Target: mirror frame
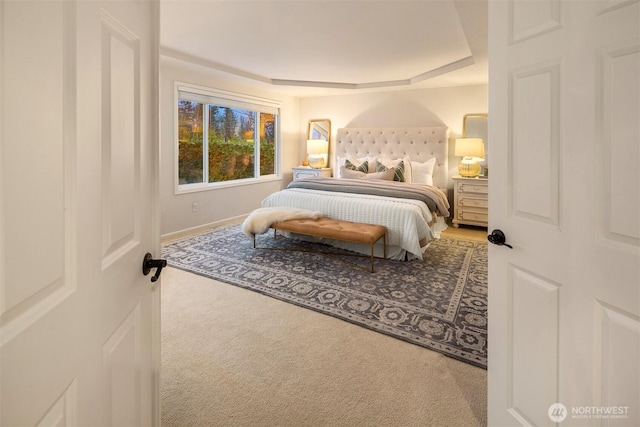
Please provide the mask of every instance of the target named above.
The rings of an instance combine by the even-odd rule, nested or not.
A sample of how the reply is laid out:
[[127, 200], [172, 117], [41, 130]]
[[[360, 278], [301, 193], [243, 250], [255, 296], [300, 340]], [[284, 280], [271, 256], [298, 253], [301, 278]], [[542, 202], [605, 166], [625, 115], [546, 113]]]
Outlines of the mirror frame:
[[[466, 114], [463, 118], [462, 138], [473, 137], [477, 137], [483, 140], [486, 158], [480, 162], [479, 162], [482, 168], [481, 176], [488, 176], [488, 154], [489, 150], [488, 137], [488, 113], [474, 113], [470, 114]], [[484, 124], [482, 125], [480, 130], [472, 128], [470, 132], [468, 131], [470, 130], [468, 125], [469, 119], [473, 120], [476, 119], [480, 119], [484, 121]]]
[[463, 119], [463, 123], [462, 136], [463, 138], [470, 137], [482, 137], [483, 141], [485, 145], [488, 140], [488, 127], [486, 132], [480, 132], [483, 134], [476, 134], [474, 131], [472, 135], [467, 135], [467, 123], [468, 119], [485, 119], [486, 122], [488, 118], [488, 113], [475, 113], [473, 114], [466, 114]]
[[[331, 132], [331, 121], [328, 119], [312, 119], [308, 121], [307, 136], [307, 140], [314, 139], [326, 139], [330, 144]], [[324, 138], [324, 135], [320, 134], [316, 137], [314, 137], [314, 125], [317, 123], [322, 123], [326, 124], [326, 138]], [[322, 128], [324, 129], [324, 125]]]

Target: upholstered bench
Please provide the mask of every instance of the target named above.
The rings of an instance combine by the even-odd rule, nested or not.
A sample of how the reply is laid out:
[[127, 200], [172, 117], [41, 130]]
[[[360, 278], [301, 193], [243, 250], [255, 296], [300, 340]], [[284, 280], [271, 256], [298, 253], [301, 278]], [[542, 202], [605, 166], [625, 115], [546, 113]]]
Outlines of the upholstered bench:
[[[343, 241], [352, 242], [370, 245], [371, 255], [370, 254], [371, 264], [370, 271], [374, 273], [374, 245], [383, 238], [384, 258], [386, 258], [386, 226], [352, 222], [341, 220], [322, 217], [318, 219], [293, 219], [274, 223], [270, 226], [274, 231], [274, 237], [275, 239], [277, 230], [290, 232], [302, 235], [311, 236], [321, 238], [328, 238]], [[254, 248], [255, 246], [255, 237], [254, 239]]]

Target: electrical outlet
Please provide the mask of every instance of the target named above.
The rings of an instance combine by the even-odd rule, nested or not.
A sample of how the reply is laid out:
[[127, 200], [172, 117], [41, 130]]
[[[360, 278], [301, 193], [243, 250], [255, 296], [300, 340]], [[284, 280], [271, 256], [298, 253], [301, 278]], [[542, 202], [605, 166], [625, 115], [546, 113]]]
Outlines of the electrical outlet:
[[198, 212], [198, 204], [197, 202], [193, 202], [192, 207], [192, 211], [194, 212]]

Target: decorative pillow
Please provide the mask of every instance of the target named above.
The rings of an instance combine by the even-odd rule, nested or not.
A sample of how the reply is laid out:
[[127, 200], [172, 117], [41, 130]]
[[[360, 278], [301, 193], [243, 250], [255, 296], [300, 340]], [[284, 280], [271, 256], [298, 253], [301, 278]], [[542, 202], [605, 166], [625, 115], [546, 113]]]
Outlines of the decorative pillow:
[[405, 170], [404, 161], [402, 160], [393, 167], [394, 168], [389, 168], [383, 164], [378, 164], [377, 169], [378, 172], [393, 171], [393, 181], [405, 182]]
[[371, 173], [365, 173], [361, 171], [352, 170], [348, 169], [344, 166], [340, 166], [340, 178], [351, 179], [378, 180], [382, 180], [393, 181], [394, 175], [394, 170], [392, 169], [383, 172]]
[[344, 166], [340, 166], [340, 176], [341, 178], [350, 179], [364, 179], [365, 175], [367, 175], [365, 172], [349, 169], [346, 166], [342, 165]]
[[364, 177], [365, 180], [378, 180], [393, 181], [394, 179], [394, 172], [393, 168], [388, 170], [374, 173], [365, 174]]
[[351, 170], [359, 171], [361, 172], [368, 173], [369, 166], [367, 160], [363, 161], [360, 165], [355, 165], [348, 159], [346, 159], [344, 165], [345, 168]]
[[353, 165], [357, 167], [361, 166], [366, 160], [368, 163], [368, 171], [375, 171], [375, 166], [377, 162], [377, 158], [374, 156], [361, 157], [359, 158], [352, 156], [337, 156], [335, 164], [334, 176], [339, 176], [340, 168], [342, 166], [344, 166], [347, 160]]
[[[412, 181], [411, 159], [407, 156], [401, 159], [397, 159], [393, 160], [387, 156], [383, 156], [377, 159], [377, 165], [383, 164], [385, 166], [389, 169], [397, 167], [400, 162], [404, 162], [404, 182], [411, 183]], [[376, 170], [379, 170], [380, 168], [376, 166]]]
[[433, 186], [433, 179], [432, 175], [435, 167], [436, 160], [437, 159], [433, 158], [423, 163], [415, 162], [411, 162], [412, 168], [412, 183], [418, 183], [425, 184]]

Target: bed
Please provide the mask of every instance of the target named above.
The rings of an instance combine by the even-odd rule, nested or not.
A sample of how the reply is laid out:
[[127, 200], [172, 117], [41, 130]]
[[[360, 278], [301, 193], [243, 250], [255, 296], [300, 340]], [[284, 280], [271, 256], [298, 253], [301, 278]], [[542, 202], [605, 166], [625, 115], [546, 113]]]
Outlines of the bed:
[[[449, 207], [446, 196], [448, 165], [448, 135], [446, 127], [418, 127], [414, 128], [342, 128], [337, 131], [332, 160], [333, 178], [315, 177], [294, 181], [285, 189], [270, 195], [262, 201], [262, 207], [287, 207], [321, 212], [323, 216], [349, 221], [383, 225], [387, 228], [387, 257], [400, 260], [422, 258], [428, 246], [447, 227], [445, 219], [449, 214]], [[323, 243], [361, 253], [369, 252], [369, 248], [361, 245], [324, 239]], [[405, 183], [388, 179], [391, 173], [397, 178], [404, 176]], [[376, 248], [376, 255], [382, 255], [382, 246]], [[433, 198], [430, 204], [425, 203], [424, 197]], [[305, 240], [310, 239], [300, 236], [289, 236]]]

